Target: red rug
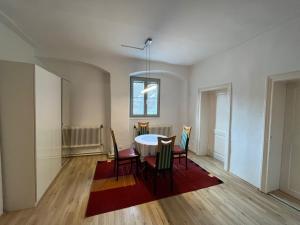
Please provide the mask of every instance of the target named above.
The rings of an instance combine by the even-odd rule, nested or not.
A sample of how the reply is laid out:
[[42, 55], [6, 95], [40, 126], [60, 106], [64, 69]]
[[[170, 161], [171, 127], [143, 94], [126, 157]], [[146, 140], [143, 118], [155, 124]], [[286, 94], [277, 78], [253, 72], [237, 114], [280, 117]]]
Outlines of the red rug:
[[[116, 181], [113, 174], [113, 161], [109, 162], [105, 161], [98, 162], [96, 168], [93, 183], [92, 185], [86, 212], [87, 217], [99, 214], [124, 208], [179, 194], [205, 188], [223, 183], [220, 179], [211, 175], [205, 170], [191, 160], [188, 160], [188, 170], [185, 169], [185, 160], [182, 160], [179, 165], [178, 159], [174, 160], [173, 174], [174, 184], [173, 191], [170, 190], [169, 183], [169, 174], [162, 174], [158, 177], [157, 184], [157, 191], [156, 195], [153, 194], [152, 185], [152, 177], [150, 172], [146, 182], [142, 175], [137, 176], [130, 174], [130, 170], [128, 166], [121, 166], [120, 171], [121, 177], [119, 177], [119, 181]], [[132, 171], [135, 171], [134, 167]]]

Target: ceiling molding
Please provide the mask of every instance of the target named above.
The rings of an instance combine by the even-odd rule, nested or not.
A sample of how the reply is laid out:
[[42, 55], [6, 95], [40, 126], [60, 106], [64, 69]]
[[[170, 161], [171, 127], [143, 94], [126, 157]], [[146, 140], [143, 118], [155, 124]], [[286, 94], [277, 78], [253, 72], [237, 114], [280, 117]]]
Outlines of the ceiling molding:
[[12, 19], [0, 10], [0, 22], [7, 26], [10, 29], [14, 32], [23, 40], [34, 48], [37, 48], [37, 44], [33, 41], [33, 39], [26, 34], [25, 33]]

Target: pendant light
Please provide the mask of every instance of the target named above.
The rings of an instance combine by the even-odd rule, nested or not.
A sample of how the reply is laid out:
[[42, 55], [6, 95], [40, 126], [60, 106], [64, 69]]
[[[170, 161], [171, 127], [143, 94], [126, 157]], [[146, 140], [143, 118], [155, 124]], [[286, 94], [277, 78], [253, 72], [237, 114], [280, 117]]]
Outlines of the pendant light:
[[[144, 50], [146, 50], [146, 83], [148, 83], [148, 78], [149, 80], [151, 70], [150, 65], [150, 47], [152, 43], [152, 38], [149, 38], [145, 41], [144, 46], [144, 47], [130, 46], [132, 45], [121, 44], [122, 47], [135, 49], [143, 51]], [[141, 94], [144, 94], [152, 90], [155, 90], [157, 88], [157, 84], [149, 84], [151, 85], [147, 85], [147, 86], [143, 91], [142, 89]]]
[[[148, 81], [148, 78], [149, 80], [151, 70], [150, 65], [150, 54], [151, 54], [150, 50], [152, 42], [152, 39], [150, 38], [148, 38], [145, 43], [145, 47], [144, 47], [146, 50], [146, 81]], [[141, 94], [144, 94], [152, 90], [154, 90], [158, 87], [157, 86], [156, 84], [148, 85], [148, 82], [145, 83], [147, 83], [147, 87], [143, 90], [142, 89]]]

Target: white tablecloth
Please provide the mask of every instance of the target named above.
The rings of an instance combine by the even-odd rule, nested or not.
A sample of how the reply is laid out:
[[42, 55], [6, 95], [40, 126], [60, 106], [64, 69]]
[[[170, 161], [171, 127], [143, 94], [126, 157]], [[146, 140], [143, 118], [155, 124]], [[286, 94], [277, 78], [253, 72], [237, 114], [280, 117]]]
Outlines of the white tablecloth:
[[135, 138], [135, 141], [137, 149], [141, 156], [141, 161], [144, 161], [144, 157], [150, 155], [156, 155], [156, 151], [158, 143], [158, 137], [166, 137], [166, 136], [155, 134], [146, 134], [144, 135], [140, 135]]

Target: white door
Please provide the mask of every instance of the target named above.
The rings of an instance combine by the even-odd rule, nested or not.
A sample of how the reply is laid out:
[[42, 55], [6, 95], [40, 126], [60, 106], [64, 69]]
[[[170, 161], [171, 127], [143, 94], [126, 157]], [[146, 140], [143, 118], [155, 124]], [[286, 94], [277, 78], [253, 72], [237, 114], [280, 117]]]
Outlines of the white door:
[[296, 82], [288, 84], [287, 83], [286, 104], [285, 121], [284, 136], [282, 156], [281, 166], [280, 187], [281, 190], [295, 197], [300, 199], [300, 82]]
[[225, 149], [226, 143], [226, 138], [227, 134], [226, 134], [228, 123], [228, 112], [229, 114], [228, 107], [228, 96], [226, 91], [216, 91], [216, 95], [215, 120], [215, 126], [213, 132], [214, 139], [213, 146], [213, 157], [223, 162], [224, 160]]

